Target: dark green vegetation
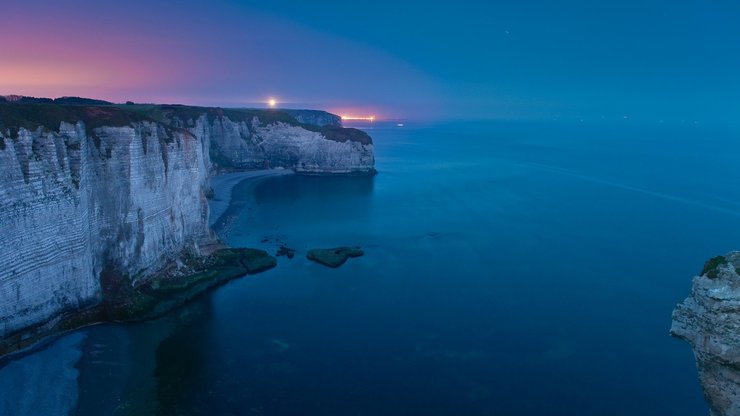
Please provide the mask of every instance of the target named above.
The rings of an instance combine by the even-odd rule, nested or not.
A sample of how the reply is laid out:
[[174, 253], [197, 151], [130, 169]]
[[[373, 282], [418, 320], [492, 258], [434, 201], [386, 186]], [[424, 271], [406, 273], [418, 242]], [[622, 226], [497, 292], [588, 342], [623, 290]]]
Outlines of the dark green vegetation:
[[701, 275], [705, 275], [708, 277], [713, 279], [718, 277], [718, 270], [719, 266], [729, 263], [724, 256], [715, 256], [707, 261], [704, 265]]
[[364, 255], [364, 252], [358, 247], [336, 247], [338, 248], [322, 249], [313, 249], [308, 251], [307, 258], [318, 263], [332, 268], [336, 268], [342, 265], [350, 258], [359, 257]]
[[280, 122], [320, 133], [328, 139], [340, 142], [353, 141], [371, 145], [373, 139], [361, 130], [328, 125], [322, 126], [300, 123], [290, 113], [280, 110], [260, 109], [215, 108], [177, 105], [139, 104], [112, 104], [105, 101], [76, 97], [66, 97], [55, 99], [24, 97], [15, 97], [12, 101], [0, 96], [0, 134], [16, 139], [20, 128], [33, 131], [40, 127], [50, 131], [57, 131], [61, 122], [75, 123], [82, 121], [86, 127], [87, 134], [94, 137], [95, 129], [102, 126], [119, 127], [142, 121], [150, 121], [160, 123], [168, 130], [179, 130], [194, 126], [197, 119], [205, 115], [211, 122], [224, 118], [237, 122], [251, 122], [256, 118], [262, 126]]
[[49, 104], [72, 105], [111, 105], [112, 103], [107, 101], [73, 96], [61, 97], [55, 99], [24, 96], [12, 96], [0, 96], [0, 102], [10, 102], [28, 104]]
[[100, 322], [120, 322], [139, 321], [158, 317], [187, 302], [209, 289], [241, 276], [262, 272], [276, 266], [276, 259], [263, 250], [246, 248], [229, 248], [220, 250], [205, 258], [192, 259], [187, 266], [189, 272], [174, 276], [166, 270], [154, 278], [139, 284], [133, 284], [131, 278], [108, 268], [101, 272], [102, 302], [78, 311], [71, 311], [58, 320], [27, 329], [0, 340], [0, 356], [32, 345], [43, 338]]
[[310, 124], [320, 126], [330, 125], [332, 126], [341, 127], [342, 123], [341, 117], [321, 110], [304, 110], [282, 109], [279, 111], [284, 111], [292, 116], [297, 120], [302, 123]]
[[141, 285], [132, 286], [131, 280], [110, 271], [104, 271], [100, 278], [103, 288], [103, 305], [107, 320], [115, 321], [149, 319], [160, 315], [188, 301], [211, 287], [240, 276], [262, 272], [276, 266], [276, 259], [263, 250], [244, 248], [231, 248], [221, 250], [191, 266], [192, 272], [182, 276], [153, 279]]
[[146, 120], [146, 118], [131, 112], [122, 111], [112, 106], [87, 106], [28, 103], [6, 102], [0, 104], [0, 133], [5, 134], [9, 133], [11, 138], [17, 138], [19, 128], [34, 131], [40, 127], [47, 130], [58, 130], [61, 122], [75, 123], [82, 121], [85, 125], [88, 136], [93, 136], [95, 128], [106, 126], [118, 127], [128, 125], [135, 122]]
[[364, 145], [372, 144], [372, 140], [370, 136], [362, 130], [351, 128], [347, 128], [331, 126], [327, 126], [319, 127], [311, 125], [302, 125], [302, 127], [308, 130], [321, 133], [327, 139], [339, 142], [345, 142], [347, 141], [358, 142]]

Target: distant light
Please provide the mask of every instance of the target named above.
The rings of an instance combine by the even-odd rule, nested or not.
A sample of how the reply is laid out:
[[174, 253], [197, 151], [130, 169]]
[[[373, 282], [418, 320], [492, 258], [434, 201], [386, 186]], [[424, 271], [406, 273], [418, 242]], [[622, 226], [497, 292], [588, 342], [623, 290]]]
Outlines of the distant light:
[[368, 121], [372, 122], [375, 120], [375, 116], [371, 115], [372, 116], [359, 117], [342, 115], [341, 118], [342, 120], [353, 121]]
[[270, 98], [268, 102], [269, 107], [274, 108], [277, 106], [277, 102], [276, 99], [272, 98]]

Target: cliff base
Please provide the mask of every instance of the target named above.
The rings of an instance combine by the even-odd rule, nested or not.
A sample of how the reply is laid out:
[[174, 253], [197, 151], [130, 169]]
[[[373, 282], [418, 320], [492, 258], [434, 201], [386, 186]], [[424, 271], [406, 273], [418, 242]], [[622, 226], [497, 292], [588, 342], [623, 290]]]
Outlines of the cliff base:
[[264, 271], [276, 266], [276, 259], [263, 250], [247, 248], [223, 248], [205, 257], [195, 257], [174, 263], [153, 277], [138, 283], [136, 277], [126, 276], [109, 269], [104, 270], [101, 274], [103, 297], [101, 302], [78, 311], [70, 311], [51, 321], [25, 329], [0, 340], [0, 356], [21, 350], [39, 342], [44, 338], [60, 334], [94, 324], [108, 322], [133, 322], [156, 318], [193, 299], [208, 290], [235, 278]]

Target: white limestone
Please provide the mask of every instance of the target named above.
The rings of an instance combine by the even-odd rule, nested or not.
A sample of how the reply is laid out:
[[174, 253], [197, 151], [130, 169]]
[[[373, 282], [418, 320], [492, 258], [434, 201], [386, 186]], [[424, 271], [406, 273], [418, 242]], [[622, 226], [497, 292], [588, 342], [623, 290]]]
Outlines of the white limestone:
[[203, 115], [186, 130], [172, 131], [155, 122], [139, 122], [123, 127], [96, 128], [94, 137], [87, 136], [84, 124], [61, 123], [57, 132], [19, 130], [17, 138], [0, 136], [0, 212], [0, 338], [34, 325], [49, 325], [65, 311], [73, 311], [100, 302], [102, 294], [99, 275], [105, 266], [136, 279], [147, 279], [184, 253], [199, 254], [204, 246], [216, 242], [209, 223], [206, 195], [209, 175], [221, 171], [282, 167], [309, 173], [347, 173], [372, 171], [374, 163], [372, 144], [329, 141], [319, 133], [283, 123], [263, 125], [255, 118], [252, 123], [234, 122], [222, 116], [211, 121]]

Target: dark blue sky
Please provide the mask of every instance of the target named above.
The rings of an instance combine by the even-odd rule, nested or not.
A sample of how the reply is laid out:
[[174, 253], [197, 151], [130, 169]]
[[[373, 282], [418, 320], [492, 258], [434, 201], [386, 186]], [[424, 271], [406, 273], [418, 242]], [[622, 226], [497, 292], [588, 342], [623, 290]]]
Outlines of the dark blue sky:
[[514, 117], [612, 117], [625, 115], [638, 118], [704, 120], [734, 118], [740, 109], [740, 3], [727, 1], [549, 1], [545, 0], [434, 2], [420, 8], [419, 3], [379, 0], [359, 8], [356, 2], [339, 1], [309, 2], [296, 1], [239, 3], [319, 28], [324, 31], [382, 49], [412, 64], [433, 78], [441, 86], [451, 113], [466, 112], [480, 117], [507, 115]]
[[[4, 61], [0, 63], [0, 90], [5, 93], [48, 95], [94, 95], [116, 100], [175, 101], [213, 105], [259, 104], [272, 95], [288, 106], [309, 106], [354, 113], [377, 113], [382, 116], [514, 119], [633, 120], [732, 124], [740, 108], [740, 24], [740, 4], [728, 1], [635, 1], [605, 2], [574, 0], [474, 1], [425, 3], [378, 0], [372, 2], [283, 0], [279, 1], [221, 0], [209, 2], [117, 2], [104, 0], [93, 6], [81, 0], [71, 0], [62, 5], [47, 0], [9, 1], [0, 20]], [[59, 66], [49, 75], [38, 71]], [[18, 36], [31, 27], [34, 35]]]

